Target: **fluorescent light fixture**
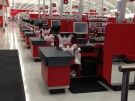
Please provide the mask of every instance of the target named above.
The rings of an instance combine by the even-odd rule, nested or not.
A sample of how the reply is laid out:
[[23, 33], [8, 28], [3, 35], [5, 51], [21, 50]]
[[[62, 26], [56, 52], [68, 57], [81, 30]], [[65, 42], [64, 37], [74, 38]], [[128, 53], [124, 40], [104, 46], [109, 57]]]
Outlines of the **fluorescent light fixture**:
[[32, 6], [28, 8], [27, 9], [27, 10], [32, 9], [33, 9], [34, 6], [39, 5], [37, 4], [36, 4]]
[[22, 4], [17, 8], [20, 9], [26, 0], [23, 0]]
[[[99, 8], [94, 6], [90, 6], [90, 8], [92, 8], [99, 9]], [[83, 5], [85, 5], [89, 7], [89, 5], [85, 4]]]
[[103, 2], [114, 8], [116, 8], [114, 5], [108, 2]]
[[12, 0], [8, 1], [10, 2], [10, 7], [12, 7]]
[[14, 0], [14, 10], [16, 8], [16, 4], [17, 0]]
[[33, 1], [27, 5], [23, 8], [21, 9], [23, 10], [33, 3]]
[[95, 3], [97, 2], [92, 2], [93, 5], [97, 4]]
[[126, 9], [131, 15], [132, 12], [128, 9], [130, 8], [126, 8]]

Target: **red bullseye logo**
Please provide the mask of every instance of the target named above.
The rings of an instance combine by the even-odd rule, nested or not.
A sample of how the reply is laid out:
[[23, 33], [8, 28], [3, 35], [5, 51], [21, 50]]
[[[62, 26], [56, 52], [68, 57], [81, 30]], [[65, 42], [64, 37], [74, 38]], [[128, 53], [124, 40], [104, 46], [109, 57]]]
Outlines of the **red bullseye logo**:
[[45, 6], [46, 9], [48, 9], [48, 6]]
[[106, 8], [103, 8], [103, 11], [106, 11]]
[[68, 0], [64, 0], [64, 4], [68, 4]]
[[54, 7], [56, 7], [56, 4], [54, 3], [51, 5]]

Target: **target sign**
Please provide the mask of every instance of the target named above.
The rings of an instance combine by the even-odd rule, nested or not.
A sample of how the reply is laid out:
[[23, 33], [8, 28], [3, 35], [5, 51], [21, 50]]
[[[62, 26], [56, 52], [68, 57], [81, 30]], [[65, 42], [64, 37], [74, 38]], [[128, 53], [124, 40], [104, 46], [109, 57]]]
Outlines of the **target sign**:
[[41, 8], [40, 6], [40, 10], [43, 10], [42, 6]]
[[64, 0], [64, 4], [68, 4], [68, 0]]
[[54, 7], [56, 7], [56, 4], [54, 3], [51, 5]]
[[48, 6], [45, 6], [45, 9], [48, 9]]
[[103, 8], [103, 11], [106, 11], [106, 8]]

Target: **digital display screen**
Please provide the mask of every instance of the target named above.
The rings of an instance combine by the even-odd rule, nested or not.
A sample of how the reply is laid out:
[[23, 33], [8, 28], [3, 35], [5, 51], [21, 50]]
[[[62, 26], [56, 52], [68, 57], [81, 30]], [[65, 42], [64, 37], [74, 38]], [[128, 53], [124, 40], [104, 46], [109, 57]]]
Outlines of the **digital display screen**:
[[84, 22], [74, 22], [74, 33], [83, 34], [87, 34], [88, 32], [88, 24]]
[[42, 23], [47, 25], [48, 23], [48, 21], [46, 20], [41, 20]]
[[60, 21], [58, 20], [52, 20], [51, 23], [51, 27], [60, 25]]
[[34, 22], [37, 23], [40, 21], [37, 19], [35, 19]]

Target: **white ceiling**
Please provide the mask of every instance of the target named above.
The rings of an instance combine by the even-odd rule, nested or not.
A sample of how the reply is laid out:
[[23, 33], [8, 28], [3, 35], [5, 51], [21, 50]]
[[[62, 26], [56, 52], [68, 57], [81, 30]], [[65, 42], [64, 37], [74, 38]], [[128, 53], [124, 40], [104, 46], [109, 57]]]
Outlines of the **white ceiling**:
[[[28, 10], [37, 10], [38, 6], [38, 0], [10, 0], [11, 8], [13, 9]], [[117, 1], [115, 0], [104, 0], [104, 7], [108, 9], [109, 10], [116, 9], [117, 7]], [[99, 10], [100, 9], [101, 1], [102, 0], [90, 0], [91, 1], [90, 4], [91, 8], [90, 6], [91, 9], [95, 9]], [[78, 5], [79, 0], [68, 0], [69, 2], [69, 4], [64, 6], [65, 11], [70, 11], [71, 9], [71, 4]], [[135, 3], [133, 2], [128, 2], [127, 5], [127, 10], [130, 12], [135, 13]], [[84, 1], [84, 11], [89, 11], [89, 0], [85, 0]], [[54, 4], [55, 3], [57, 4], [57, 8], [59, 11], [60, 4], [60, 0], [52, 0]], [[49, 6], [50, 4], [50, 0], [45, 0], [46, 4], [47, 5]], [[40, 0], [41, 4], [42, 7], [43, 4], [43, 0]]]

